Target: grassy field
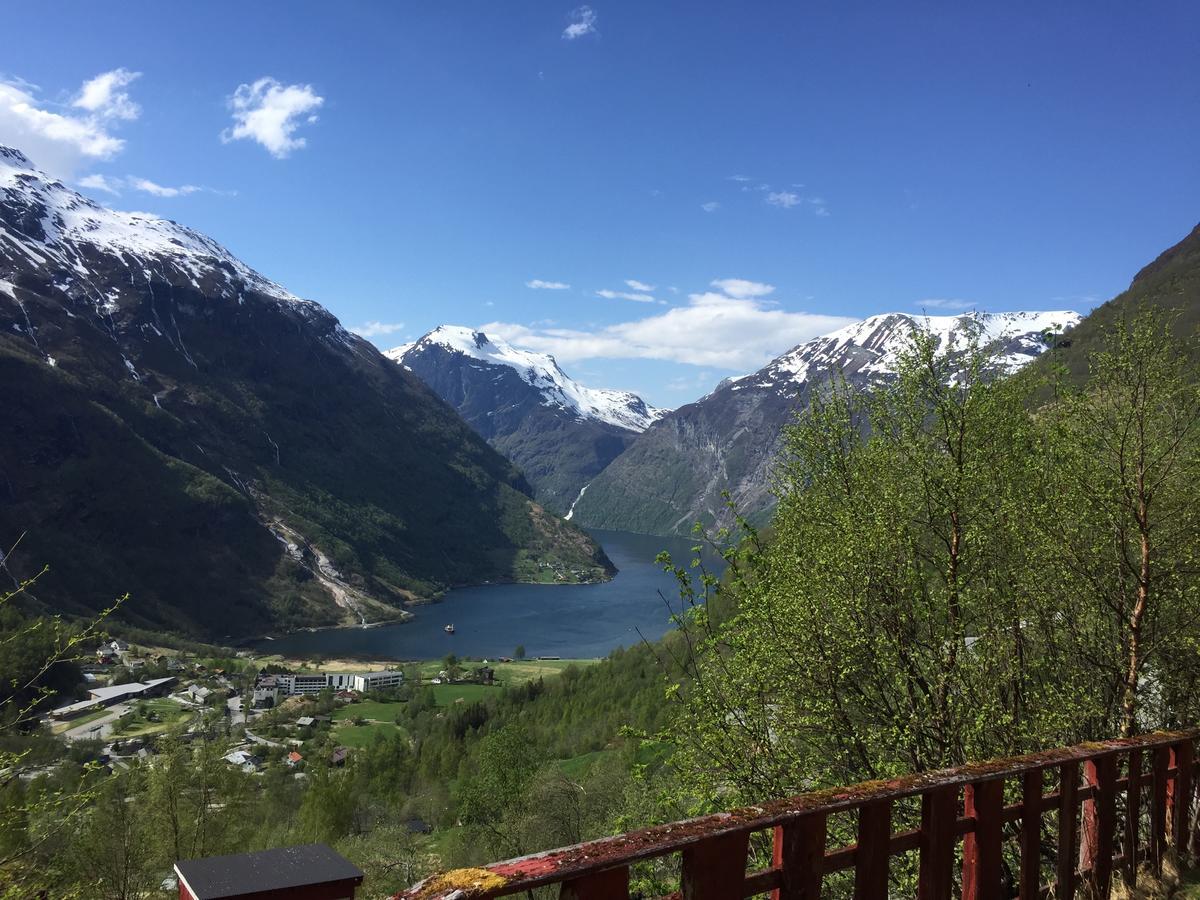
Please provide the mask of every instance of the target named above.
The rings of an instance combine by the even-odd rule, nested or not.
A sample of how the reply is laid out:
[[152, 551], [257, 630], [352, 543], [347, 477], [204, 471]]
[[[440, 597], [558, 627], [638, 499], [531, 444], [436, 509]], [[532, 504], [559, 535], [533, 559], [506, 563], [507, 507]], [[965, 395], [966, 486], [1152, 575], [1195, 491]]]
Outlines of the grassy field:
[[336, 740], [340, 745], [355, 749], [361, 749], [370, 745], [379, 734], [385, 737], [403, 733], [402, 729], [390, 723], [376, 723], [358, 726], [347, 723], [338, 725], [335, 732]]
[[335, 721], [346, 721], [360, 717], [378, 722], [393, 723], [398, 715], [402, 712], [406, 704], [402, 702], [359, 701], [341, 706], [333, 712], [332, 716]]
[[[586, 666], [595, 664], [599, 659], [564, 659], [560, 660], [524, 660], [505, 663], [492, 660], [489, 664], [495, 671], [497, 680], [509, 684], [519, 684], [541, 677], [548, 677], [556, 675], [569, 666]], [[427, 679], [434, 677], [445, 667], [441, 660], [421, 662], [419, 665], [422, 678]], [[462, 660], [459, 665], [466, 671], [470, 671], [481, 666], [481, 662]]]
[[[255, 657], [251, 662], [260, 667], [269, 664], [282, 665], [294, 671], [349, 672], [379, 671], [390, 668], [404, 668], [411, 665], [417, 665], [423, 679], [435, 677], [444, 667], [442, 660], [430, 660], [413, 663], [401, 661], [381, 661], [367, 662], [348, 659], [326, 659], [319, 662], [288, 657], [276, 654]], [[570, 665], [585, 666], [595, 664], [599, 659], [522, 660], [509, 663], [499, 663], [493, 659], [488, 662], [496, 671], [497, 679], [510, 683], [520, 683], [540, 677], [547, 677], [557, 674]], [[482, 661], [463, 660], [459, 663], [467, 671], [482, 665]]]
[[[192, 716], [195, 711], [184, 708], [181, 704], [166, 698], [158, 698], [138, 702], [135, 706], [140, 712], [136, 721], [131, 722], [127, 719], [122, 720], [114, 729], [114, 736], [125, 738], [161, 732]], [[146, 717], [151, 713], [156, 714], [160, 721], [148, 721]]]
[[[357, 749], [370, 745], [378, 735], [388, 736], [403, 732], [394, 722], [405, 705], [401, 702], [361, 701], [344, 705], [333, 712], [336, 739], [342, 745]], [[352, 720], [359, 718], [367, 720], [367, 724], [359, 725], [352, 724]]]
[[500, 686], [494, 686], [475, 684], [444, 684], [432, 686], [437, 705], [443, 707], [450, 706], [458, 702], [470, 703], [499, 692]]
[[557, 760], [556, 764], [561, 771], [570, 778], [577, 779], [583, 776], [599, 761], [617, 751], [611, 750], [598, 750], [567, 759]]

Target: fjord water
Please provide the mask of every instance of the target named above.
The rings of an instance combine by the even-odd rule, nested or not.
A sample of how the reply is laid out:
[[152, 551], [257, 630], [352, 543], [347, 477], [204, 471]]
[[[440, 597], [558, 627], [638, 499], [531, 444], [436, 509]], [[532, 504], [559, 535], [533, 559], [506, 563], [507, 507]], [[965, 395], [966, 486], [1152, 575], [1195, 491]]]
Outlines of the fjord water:
[[[679, 610], [678, 584], [654, 559], [661, 550], [670, 552], [677, 565], [688, 565], [694, 540], [597, 530], [591, 532], [620, 571], [606, 583], [577, 585], [492, 584], [452, 590], [441, 602], [412, 609], [416, 617], [407, 623], [369, 628], [349, 628], [297, 633], [259, 645], [264, 651], [289, 655], [401, 660], [437, 659], [449, 654], [489, 658], [512, 655], [517, 645], [524, 645], [529, 656], [600, 657], [619, 647], [661, 637], [673, 626], [663, 597]], [[704, 566], [717, 575], [725, 565], [717, 554], [707, 553]], [[454, 623], [455, 634], [447, 634], [443, 627]]]

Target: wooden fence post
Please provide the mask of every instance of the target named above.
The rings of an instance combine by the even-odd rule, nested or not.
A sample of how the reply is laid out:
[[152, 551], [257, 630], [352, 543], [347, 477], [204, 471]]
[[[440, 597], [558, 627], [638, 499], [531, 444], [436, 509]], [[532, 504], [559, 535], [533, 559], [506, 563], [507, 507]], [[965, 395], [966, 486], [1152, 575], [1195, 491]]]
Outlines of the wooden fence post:
[[682, 852], [681, 892], [683, 900], [726, 900], [742, 896], [745, 881], [749, 834], [744, 831], [711, 838], [686, 848]]
[[1004, 779], [993, 779], [988, 781], [967, 785], [964, 791], [964, 810], [966, 817], [975, 819], [973, 830], [963, 838], [963, 900], [1000, 900], [1001, 892]]
[[1170, 747], [1170, 759], [1177, 771], [1174, 779], [1170, 786], [1169, 801], [1172, 843], [1180, 854], [1187, 852], [1190, 835], [1189, 824], [1190, 807], [1192, 800], [1193, 762], [1193, 746], [1190, 739]]
[[1151, 803], [1149, 858], [1156, 876], [1161, 876], [1163, 856], [1166, 844], [1166, 832], [1168, 785], [1168, 771], [1170, 759], [1170, 750], [1166, 746], [1154, 749], [1152, 768], [1153, 775]]
[[1039, 900], [1041, 892], [1040, 867], [1040, 835], [1042, 819], [1042, 805], [1044, 782], [1044, 773], [1040, 767], [1024, 773], [1022, 780], [1022, 798], [1020, 844], [1020, 866], [1019, 895], [1022, 900]]
[[560, 891], [560, 900], [618, 900], [618, 898], [628, 898], [629, 894], [630, 871], [628, 867], [621, 867], [594, 873], [564, 882]]
[[1078, 782], [1078, 765], [1075, 761], [1060, 765], [1059, 834], [1058, 839], [1056, 894], [1057, 900], [1074, 900], [1076, 886], [1076, 801]]
[[921, 843], [918, 888], [918, 900], [951, 900], [954, 858], [957, 839], [958, 787], [943, 787], [930, 790], [922, 797], [922, 839]]
[[858, 835], [855, 875], [854, 900], [888, 900], [888, 876], [889, 872], [892, 805], [891, 799], [866, 804], [859, 809]]
[[1083, 804], [1083, 837], [1081, 849], [1081, 869], [1088, 874], [1088, 883], [1091, 896], [1097, 898], [1107, 898], [1110, 893], [1114, 851], [1116, 756], [1108, 755], [1087, 760], [1085, 764], [1085, 780], [1094, 793]]
[[1124, 835], [1125, 878], [1126, 886], [1132, 890], [1136, 885], [1140, 846], [1141, 782], [1142, 772], [1142, 751], [1137, 749], [1129, 752], [1127, 769], [1128, 779], [1126, 815]]
[[772, 893], [773, 900], [820, 900], [820, 895], [827, 835], [827, 813], [817, 812], [782, 826], [776, 827], [774, 839], [774, 866], [780, 871], [781, 887]]

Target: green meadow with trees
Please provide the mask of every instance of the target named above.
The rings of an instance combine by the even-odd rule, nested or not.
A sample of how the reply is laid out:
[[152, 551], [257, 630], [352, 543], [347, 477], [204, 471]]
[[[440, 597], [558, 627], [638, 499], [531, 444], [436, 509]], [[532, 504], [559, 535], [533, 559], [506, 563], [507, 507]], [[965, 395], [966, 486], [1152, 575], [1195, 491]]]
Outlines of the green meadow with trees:
[[[1200, 710], [1200, 388], [1191, 329], [1168, 313], [1142, 309], [1115, 317], [1091, 343], [1085, 373], [1052, 348], [1037, 365], [1003, 378], [982, 348], [954, 375], [932, 341], [917, 335], [895, 381], [867, 394], [833, 381], [795, 418], [777, 474], [778, 509], [768, 529], [698, 536], [696, 560], [662, 559], [679, 577], [678, 629], [662, 641], [617, 652], [599, 663], [443, 700], [433, 685], [416, 683], [334, 712], [337, 722], [383, 723], [339, 765], [326, 764], [336, 728], [297, 772], [275, 759], [251, 774], [222, 760], [237, 731], [214, 712], [202, 739], [166, 732], [148, 761], [111, 774], [78, 746], [68, 752], [37, 723], [38, 708], [78, 679], [71, 660], [92, 626], [23, 617], [12, 594], [1, 611], [4, 721], [0, 745], [0, 890], [3, 896], [149, 897], [156, 894], [173, 860], [311, 841], [328, 841], [365, 870], [369, 897], [399, 889], [436, 869], [483, 863], [649, 824], [811, 789], [1198, 721]], [[705, 572], [698, 549], [718, 545], [731, 565], [720, 580]], [[650, 866], [637, 872], [643, 888], [654, 889], [663, 873]]]

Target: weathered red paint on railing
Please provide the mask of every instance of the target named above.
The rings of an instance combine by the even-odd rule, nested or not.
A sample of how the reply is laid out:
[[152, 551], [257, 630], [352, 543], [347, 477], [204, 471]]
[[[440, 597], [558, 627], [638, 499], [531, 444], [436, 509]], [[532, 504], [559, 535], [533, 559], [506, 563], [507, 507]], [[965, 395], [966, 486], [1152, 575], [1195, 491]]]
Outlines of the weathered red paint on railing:
[[[1086, 744], [884, 781], [799, 795], [725, 813], [650, 828], [430, 879], [396, 896], [396, 900], [447, 900], [452, 897], [493, 898], [552, 884], [561, 884], [561, 897], [588, 900], [629, 897], [630, 866], [642, 861], [680, 853], [682, 900], [733, 900], [770, 892], [774, 900], [818, 900], [824, 875], [852, 868], [855, 900], [888, 897], [890, 857], [911, 850], [919, 852], [918, 900], [949, 900], [954, 891], [955, 858], [960, 859], [960, 883], [963, 900], [995, 900], [1016, 890], [1028, 900], [1044, 895], [1071, 899], [1081, 884], [1093, 898], [1109, 896], [1115, 871], [1131, 882], [1141, 859], [1160, 872], [1165, 849], [1200, 854], [1200, 822], [1188, 821], [1196, 789], [1194, 762], [1200, 728]], [[828, 848], [827, 823], [832, 813], [857, 813], [857, 844]], [[773, 865], [764, 871], [747, 872], [749, 837], [765, 830], [773, 832]], [[921, 798], [920, 828], [896, 834], [892, 819], [896, 801]], [[1044, 814], [1058, 813], [1057, 858], [1042, 860], [1041, 832]], [[1018, 871], [1008, 873], [1004, 847], [1011, 837], [1019, 857]], [[1058, 791], [1044, 794], [1045, 773], [1058, 770]], [[1005, 806], [1005, 785], [1011, 779], [1021, 802]], [[1042, 883], [1043, 861], [1055, 874], [1049, 885]], [[1117, 797], [1127, 796], [1118, 828]], [[1149, 843], [1142, 844], [1142, 823], [1147, 823]]]

